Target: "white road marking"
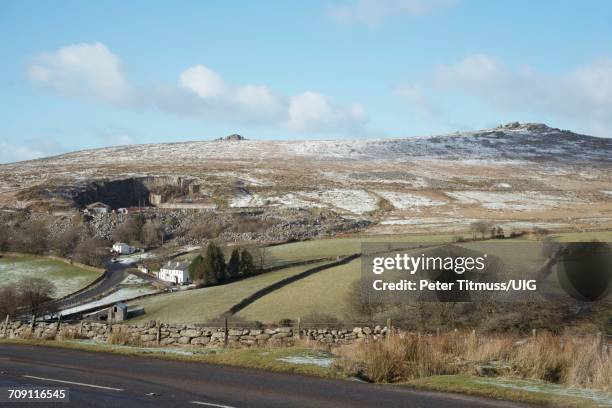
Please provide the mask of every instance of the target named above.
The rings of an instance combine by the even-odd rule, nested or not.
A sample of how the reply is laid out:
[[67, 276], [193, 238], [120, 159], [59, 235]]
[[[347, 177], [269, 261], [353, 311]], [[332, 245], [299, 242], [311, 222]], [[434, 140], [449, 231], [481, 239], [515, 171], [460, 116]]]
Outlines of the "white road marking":
[[213, 407], [222, 408], [236, 408], [231, 406], [218, 404], [210, 403], [198, 401], [190, 401], [191, 404], [201, 405]]
[[124, 391], [124, 389], [103, 386], [91, 384], [62, 380], [46, 378], [27, 375], [23, 375], [23, 377], [28, 378], [40, 380], [44, 381], [48, 381], [61, 383], [77, 385], [87, 387], [117, 391]]

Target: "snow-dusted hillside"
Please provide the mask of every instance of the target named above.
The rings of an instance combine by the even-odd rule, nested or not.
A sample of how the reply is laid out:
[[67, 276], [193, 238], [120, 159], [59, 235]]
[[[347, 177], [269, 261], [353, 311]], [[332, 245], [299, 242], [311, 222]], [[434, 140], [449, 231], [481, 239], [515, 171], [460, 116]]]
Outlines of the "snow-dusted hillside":
[[548, 127], [541, 124], [525, 124], [470, 132], [458, 132], [446, 135], [422, 137], [320, 141], [254, 141], [250, 140], [234, 141], [221, 140], [120, 146], [74, 152], [54, 157], [2, 166], [3, 171], [17, 170], [30, 167], [87, 165], [92, 167], [109, 164], [126, 165], [141, 163], [153, 165], [175, 163], [179, 166], [202, 160], [262, 160], [300, 158], [347, 160], [362, 159], [428, 159], [557, 161], [569, 159], [575, 161], [603, 161], [612, 162], [612, 139], [590, 137]]
[[[195, 202], [217, 203], [219, 209], [237, 210], [254, 207], [325, 208], [351, 216], [379, 218], [388, 225], [413, 225], [414, 216], [445, 219], [489, 217], [527, 220], [564, 219], [566, 224], [578, 213], [609, 222], [612, 211], [608, 191], [612, 190], [612, 139], [590, 137], [537, 124], [510, 124], [499, 128], [437, 136], [394, 139], [371, 139], [324, 141], [276, 141], [222, 140], [124, 146], [81, 151], [33, 161], [0, 165], [0, 208], [33, 208], [79, 206], [88, 200], [91, 191], [101, 191], [100, 182], [133, 180], [146, 186], [171, 183], [183, 185], [186, 181], [201, 186]], [[112, 194], [122, 195], [120, 188]]]

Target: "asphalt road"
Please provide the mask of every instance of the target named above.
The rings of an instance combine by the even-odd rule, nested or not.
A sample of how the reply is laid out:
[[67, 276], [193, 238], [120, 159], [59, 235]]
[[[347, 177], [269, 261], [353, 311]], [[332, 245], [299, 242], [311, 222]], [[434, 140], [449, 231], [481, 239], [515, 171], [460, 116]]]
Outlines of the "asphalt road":
[[126, 265], [119, 263], [107, 263], [106, 268], [105, 277], [94, 285], [76, 293], [64, 299], [59, 300], [54, 303], [60, 310], [70, 306], [78, 305], [109, 291], [125, 279], [127, 275], [126, 269], [132, 265]]
[[70, 403], [13, 403], [6, 406], [59, 407], [73, 406], [78, 407], [182, 407], [195, 406], [226, 408], [259, 407], [379, 407], [450, 408], [473, 407], [517, 407], [522, 405], [473, 397], [413, 390], [405, 387], [376, 385], [355, 381], [332, 380], [234, 367], [164, 360], [43, 347], [2, 344], [0, 348], [0, 388], [12, 386], [65, 387], [69, 389]]

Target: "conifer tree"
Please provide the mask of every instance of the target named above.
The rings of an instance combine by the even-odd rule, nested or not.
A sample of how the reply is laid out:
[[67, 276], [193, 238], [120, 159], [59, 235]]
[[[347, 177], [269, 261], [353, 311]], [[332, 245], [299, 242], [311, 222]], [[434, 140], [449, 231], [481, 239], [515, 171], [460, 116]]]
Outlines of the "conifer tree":
[[240, 263], [239, 274], [242, 276], [249, 276], [255, 273], [255, 268], [252, 255], [245, 249], [242, 249], [240, 256]]
[[235, 248], [232, 252], [226, 268], [227, 279], [230, 280], [236, 279], [238, 276], [240, 271], [241, 261], [240, 252], [238, 248]]

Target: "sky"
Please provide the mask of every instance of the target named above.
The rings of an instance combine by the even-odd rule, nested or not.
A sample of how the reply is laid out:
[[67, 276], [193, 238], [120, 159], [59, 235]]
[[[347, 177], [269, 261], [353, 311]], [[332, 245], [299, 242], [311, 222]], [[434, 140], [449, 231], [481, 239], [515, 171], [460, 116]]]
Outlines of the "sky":
[[612, 137], [612, 1], [431, 0], [211, 1], [55, 1], [3, 1], [0, 9], [0, 163], [24, 160], [75, 150], [123, 144], [207, 140], [238, 132], [249, 139], [274, 140], [302, 140], [348, 138], [408, 137], [488, 128], [512, 121], [545, 123], [551, 126], [602, 137]]

